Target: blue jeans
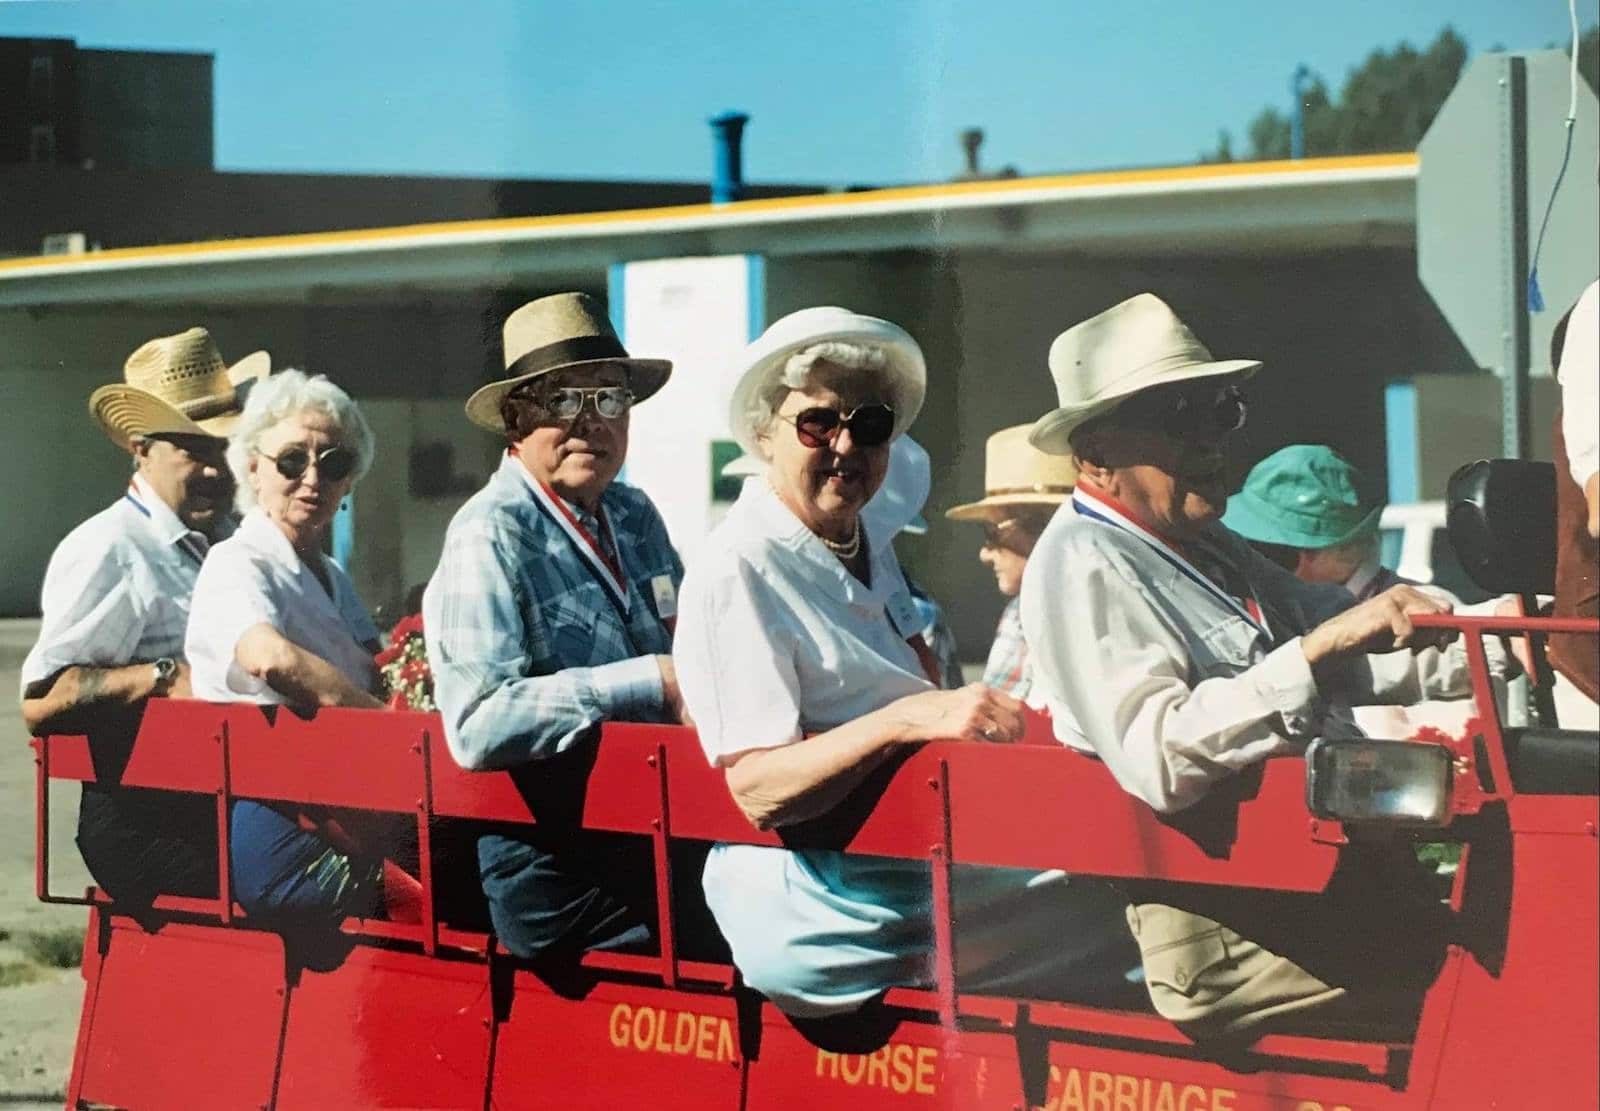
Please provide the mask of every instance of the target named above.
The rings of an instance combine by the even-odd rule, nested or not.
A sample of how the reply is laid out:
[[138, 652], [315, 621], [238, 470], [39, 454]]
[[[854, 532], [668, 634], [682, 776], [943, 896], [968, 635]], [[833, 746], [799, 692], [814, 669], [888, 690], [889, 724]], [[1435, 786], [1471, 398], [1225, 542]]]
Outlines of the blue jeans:
[[242, 799], [233, 804], [230, 825], [232, 841], [231, 862], [234, 896], [247, 913], [260, 917], [334, 923], [350, 915], [369, 915], [379, 903], [381, 866], [377, 862], [355, 861], [268, 804]]
[[521, 958], [578, 954], [589, 949], [646, 949], [652, 944], [653, 886], [649, 845], [578, 831], [559, 833], [530, 830], [511, 835], [483, 834], [477, 844], [480, 873], [495, 933], [509, 951]]

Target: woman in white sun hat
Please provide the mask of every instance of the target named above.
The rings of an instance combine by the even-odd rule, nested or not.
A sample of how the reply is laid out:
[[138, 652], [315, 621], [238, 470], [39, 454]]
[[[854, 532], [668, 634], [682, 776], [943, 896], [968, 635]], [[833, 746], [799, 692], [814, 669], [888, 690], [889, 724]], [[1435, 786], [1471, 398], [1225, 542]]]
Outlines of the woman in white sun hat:
[[[1008, 742], [1024, 731], [1021, 703], [976, 683], [955, 691], [938, 691], [913, 602], [889, 542], [909, 518], [902, 512], [862, 513], [886, 478], [892, 441], [906, 431], [923, 403], [926, 376], [921, 351], [904, 329], [882, 320], [827, 306], [804, 310], [779, 320], [744, 352], [729, 421], [743, 449], [765, 463], [765, 481], [751, 479], [685, 579], [674, 655], [683, 694], [709, 759], [724, 771], [732, 796], [757, 829], [775, 829], [829, 816], [873, 772], [910, 744], [931, 738]], [[823, 852], [719, 844], [705, 865], [705, 896], [746, 981], [792, 1016], [815, 1017], [855, 1010], [890, 987], [932, 982], [931, 886], [926, 864]], [[964, 869], [955, 877], [963, 987], [1039, 987], [1047, 970], [1120, 967], [1105, 953], [1129, 944], [1118, 901], [1066, 880], [1060, 873]]]

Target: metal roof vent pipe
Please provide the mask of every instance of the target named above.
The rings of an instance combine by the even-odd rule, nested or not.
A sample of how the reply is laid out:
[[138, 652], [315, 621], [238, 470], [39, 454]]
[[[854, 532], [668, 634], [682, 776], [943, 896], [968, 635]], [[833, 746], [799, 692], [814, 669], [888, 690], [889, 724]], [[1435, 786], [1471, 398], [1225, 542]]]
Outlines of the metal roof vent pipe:
[[750, 118], [747, 114], [728, 110], [709, 120], [713, 134], [713, 151], [714, 159], [711, 198], [713, 205], [741, 200], [746, 192], [742, 170], [742, 139], [743, 131]]

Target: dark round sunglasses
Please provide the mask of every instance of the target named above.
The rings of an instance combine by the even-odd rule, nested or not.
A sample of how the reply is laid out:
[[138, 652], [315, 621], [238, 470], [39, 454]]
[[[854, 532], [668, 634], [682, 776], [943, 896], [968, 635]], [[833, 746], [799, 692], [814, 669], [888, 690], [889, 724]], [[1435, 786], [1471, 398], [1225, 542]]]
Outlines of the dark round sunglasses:
[[835, 441], [841, 429], [849, 429], [854, 444], [863, 447], [876, 447], [887, 443], [894, 431], [895, 413], [891, 407], [881, 404], [869, 404], [858, 407], [847, 414], [828, 407], [807, 408], [791, 416], [779, 416], [794, 425], [799, 442], [808, 448], [815, 449], [831, 446]]
[[1219, 388], [1201, 389], [1166, 390], [1138, 400], [1128, 407], [1125, 417], [1142, 426], [1158, 429], [1175, 438], [1181, 439], [1200, 434], [1224, 435], [1241, 430], [1246, 425], [1248, 414], [1248, 398], [1239, 385], [1228, 385]]
[[340, 481], [350, 476], [356, 467], [357, 458], [353, 450], [340, 446], [326, 449], [314, 456], [304, 447], [292, 446], [284, 449], [275, 457], [261, 453], [264, 458], [271, 460], [281, 477], [292, 481], [300, 479], [314, 463], [321, 477], [334, 482]]

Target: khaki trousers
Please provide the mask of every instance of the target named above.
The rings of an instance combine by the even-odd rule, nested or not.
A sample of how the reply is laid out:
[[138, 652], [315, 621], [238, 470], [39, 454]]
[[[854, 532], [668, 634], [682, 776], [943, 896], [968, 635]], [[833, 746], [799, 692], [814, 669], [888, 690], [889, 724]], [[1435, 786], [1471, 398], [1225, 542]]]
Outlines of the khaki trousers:
[[1125, 915], [1142, 954], [1147, 989], [1156, 1011], [1198, 1041], [1241, 1037], [1285, 1015], [1330, 1003], [1345, 996], [1346, 988], [1329, 985], [1288, 959], [1266, 949], [1213, 919], [1163, 903], [1129, 904]]

